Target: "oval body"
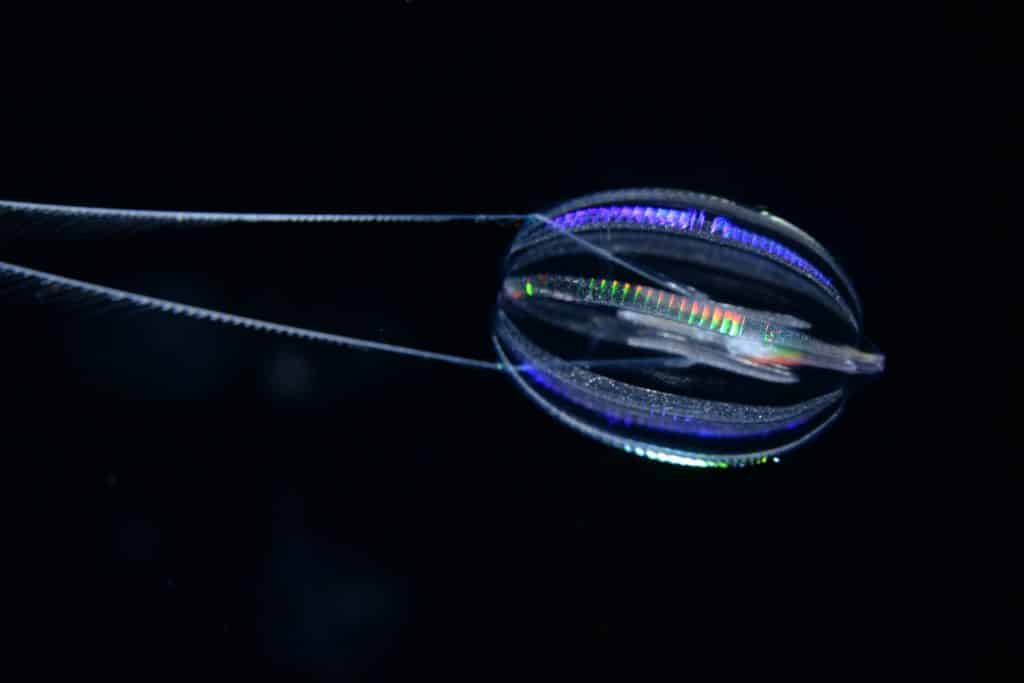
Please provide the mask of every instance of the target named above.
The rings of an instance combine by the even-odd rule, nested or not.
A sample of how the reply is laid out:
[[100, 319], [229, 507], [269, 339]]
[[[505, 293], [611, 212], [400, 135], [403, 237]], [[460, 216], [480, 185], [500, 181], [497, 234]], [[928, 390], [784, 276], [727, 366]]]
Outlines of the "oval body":
[[825, 249], [805, 233], [781, 218], [708, 195], [668, 190], [635, 190], [596, 194], [563, 204], [543, 215], [530, 216], [508, 250], [493, 334], [496, 351], [519, 387], [550, 415], [592, 438], [639, 455], [681, 465], [713, 468], [768, 462], [815, 436], [839, 415], [852, 377], [881, 372], [884, 357], [864, 349], [860, 304], [850, 281]]

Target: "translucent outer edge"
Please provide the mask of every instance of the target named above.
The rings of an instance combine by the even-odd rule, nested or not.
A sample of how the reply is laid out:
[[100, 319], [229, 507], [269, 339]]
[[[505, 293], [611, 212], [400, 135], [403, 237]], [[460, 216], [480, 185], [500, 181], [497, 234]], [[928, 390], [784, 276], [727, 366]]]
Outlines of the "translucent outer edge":
[[[780, 461], [779, 456], [808, 442], [832, 424], [842, 412], [845, 402], [844, 397], [835, 410], [825, 421], [797, 440], [779, 447], [742, 454], [726, 455], [714, 455], [665, 447], [659, 447], [643, 442], [619, 436], [608, 431], [586, 423], [557, 408], [529, 385], [519, 370], [508, 373], [523, 392], [550, 416], [583, 434], [609, 446], [620, 449], [626, 452], [660, 462], [694, 468], [718, 468], [739, 467]], [[496, 335], [492, 335], [492, 341], [501, 362], [507, 367], [512, 367], [509, 359]]]
[[842, 284], [855, 314], [855, 323], [859, 333], [863, 315], [860, 299], [849, 277], [831, 254], [816, 240], [803, 230], [786, 220], [767, 211], [750, 209], [730, 200], [712, 195], [683, 190], [673, 190], [657, 188], [637, 188], [602, 192], [586, 195], [558, 205], [545, 212], [546, 216], [552, 217], [578, 209], [603, 204], [625, 202], [640, 202], [680, 204], [689, 208], [703, 209], [724, 214], [749, 227], [759, 228], [792, 239], [811, 251], [831, 269]]

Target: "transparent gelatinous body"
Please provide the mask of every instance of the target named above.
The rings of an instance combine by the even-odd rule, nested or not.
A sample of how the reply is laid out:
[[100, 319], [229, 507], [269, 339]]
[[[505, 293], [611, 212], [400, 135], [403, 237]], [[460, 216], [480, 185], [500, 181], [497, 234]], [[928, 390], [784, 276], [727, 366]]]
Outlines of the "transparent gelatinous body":
[[769, 461], [813, 437], [838, 417], [853, 377], [881, 372], [884, 360], [862, 339], [860, 303], [850, 281], [827, 251], [807, 234], [782, 219], [711, 196], [668, 190], [633, 190], [592, 195], [562, 205], [542, 216], [529, 216], [509, 248], [496, 316], [493, 340], [499, 357], [522, 390], [550, 415], [584, 434], [635, 454], [688, 466], [723, 467]]
[[0, 260], [0, 287], [11, 297], [33, 292], [38, 299], [103, 310], [148, 309], [290, 337], [510, 375], [529, 397], [561, 422], [600, 441], [656, 460], [699, 467], [724, 467], [768, 461], [814, 437], [838, 416], [854, 378], [880, 373], [884, 359], [862, 338], [860, 305], [850, 281], [822, 245], [785, 220], [711, 196], [668, 190], [638, 190], [597, 194], [566, 203], [545, 214], [292, 214], [195, 212], [83, 207], [0, 200], [0, 239], [73, 239], [133, 230], [183, 229], [228, 224], [318, 225], [417, 223], [523, 223], [508, 251], [492, 337], [498, 358], [492, 360], [275, 322], [132, 292]]

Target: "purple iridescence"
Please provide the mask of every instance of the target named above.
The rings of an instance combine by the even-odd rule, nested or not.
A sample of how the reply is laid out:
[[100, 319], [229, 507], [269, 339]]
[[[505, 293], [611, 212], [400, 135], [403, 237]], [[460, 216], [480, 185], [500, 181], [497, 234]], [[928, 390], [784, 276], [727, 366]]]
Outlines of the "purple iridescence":
[[787, 263], [830, 289], [833, 287], [831, 280], [811, 264], [788, 248], [777, 242], [737, 226], [721, 216], [708, 220], [704, 212], [691, 209], [682, 210], [640, 206], [602, 206], [571, 211], [552, 218], [555, 224], [564, 228], [573, 228], [585, 225], [618, 222], [651, 225], [709, 235], [721, 240], [747, 246]]

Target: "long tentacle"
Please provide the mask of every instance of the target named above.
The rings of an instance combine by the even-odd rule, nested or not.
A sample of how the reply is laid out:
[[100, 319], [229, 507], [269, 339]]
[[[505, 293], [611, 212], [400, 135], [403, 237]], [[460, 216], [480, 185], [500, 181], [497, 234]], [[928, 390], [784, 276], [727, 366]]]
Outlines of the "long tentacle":
[[[637, 274], [668, 289], [674, 289], [676, 285], [646, 271], [563, 229], [543, 214], [336, 214], [326, 213], [304, 214], [275, 213], [198, 212], [90, 207], [0, 200], [0, 221], [6, 216], [14, 216], [13, 226], [0, 224], [0, 238], [19, 237], [19, 232], [34, 238], [42, 237], [73, 238], [164, 227], [230, 224], [295, 224], [500, 222], [533, 219]], [[27, 285], [47, 294], [49, 299], [74, 300], [78, 306], [88, 306], [93, 313], [126, 306], [159, 311], [269, 333], [322, 342], [350, 348], [387, 352], [473, 368], [503, 371], [509, 369], [499, 362], [469, 358], [331, 333], [239, 315], [119, 289], [0, 261], [0, 278], [14, 288]], [[685, 359], [639, 357], [641, 358], [577, 360], [565, 364], [589, 367], [671, 367]]]

